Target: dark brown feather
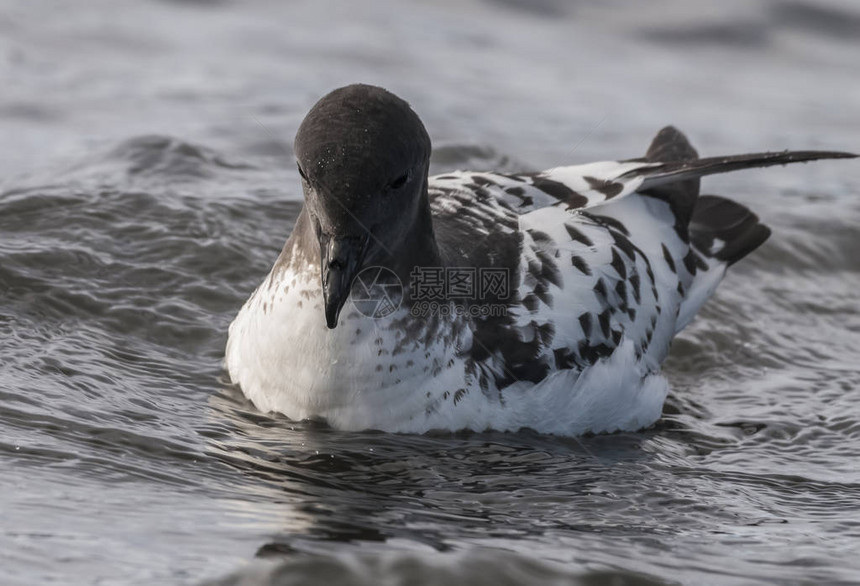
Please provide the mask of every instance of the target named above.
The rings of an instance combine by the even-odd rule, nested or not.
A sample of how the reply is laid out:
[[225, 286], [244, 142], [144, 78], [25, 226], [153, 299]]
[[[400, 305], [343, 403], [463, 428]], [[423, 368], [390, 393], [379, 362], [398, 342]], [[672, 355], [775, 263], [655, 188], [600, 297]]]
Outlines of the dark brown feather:
[[687, 161], [669, 162], [646, 169], [636, 169], [624, 175], [644, 175], [645, 179], [639, 190], [647, 190], [655, 187], [704, 176], [758, 167], [764, 167], [826, 159], [856, 158], [860, 155], [845, 152], [825, 151], [783, 151], [707, 158]]

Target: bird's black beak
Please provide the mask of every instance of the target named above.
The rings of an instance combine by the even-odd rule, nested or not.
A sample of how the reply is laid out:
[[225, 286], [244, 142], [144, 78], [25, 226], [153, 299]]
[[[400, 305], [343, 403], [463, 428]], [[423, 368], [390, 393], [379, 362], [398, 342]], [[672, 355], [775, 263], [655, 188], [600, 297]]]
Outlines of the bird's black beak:
[[323, 292], [326, 323], [329, 329], [334, 329], [337, 325], [339, 315], [350, 294], [353, 280], [360, 270], [367, 244], [368, 237], [335, 237], [321, 234], [319, 239], [321, 251], [321, 279]]

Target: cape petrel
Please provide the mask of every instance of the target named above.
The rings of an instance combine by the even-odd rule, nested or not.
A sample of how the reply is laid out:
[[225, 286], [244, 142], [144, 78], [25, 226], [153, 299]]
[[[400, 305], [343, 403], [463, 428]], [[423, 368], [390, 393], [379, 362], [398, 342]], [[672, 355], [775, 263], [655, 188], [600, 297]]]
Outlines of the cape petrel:
[[856, 156], [841, 152], [793, 151], [701, 158], [680, 131], [668, 126], [658, 133], [643, 158], [559, 167], [534, 173], [455, 172], [428, 178], [431, 143], [423, 123], [406, 102], [380, 87], [352, 85], [330, 92], [311, 109], [298, 130], [294, 146], [306, 201], [275, 265], [230, 325], [225, 364], [233, 381], [260, 410], [280, 412], [293, 419], [321, 418], [337, 429], [424, 433], [430, 430], [532, 430], [566, 435], [640, 429], [656, 422], [669, 387], [660, 370], [674, 336], [690, 322], [732, 265], [762, 245], [771, 232], [750, 209], [721, 196], [698, 194], [701, 176], [755, 167]]

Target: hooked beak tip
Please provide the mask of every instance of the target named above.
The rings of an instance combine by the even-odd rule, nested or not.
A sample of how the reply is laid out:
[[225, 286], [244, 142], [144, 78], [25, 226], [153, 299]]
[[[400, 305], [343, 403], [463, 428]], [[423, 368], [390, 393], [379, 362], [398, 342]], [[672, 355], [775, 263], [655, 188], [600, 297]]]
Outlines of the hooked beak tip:
[[335, 329], [337, 326], [340, 310], [333, 305], [330, 305], [326, 299], [325, 310], [326, 325], [328, 329]]
[[352, 282], [359, 271], [364, 254], [367, 239], [359, 239], [352, 237], [332, 238], [321, 243], [321, 277], [324, 300], [324, 310], [327, 329], [333, 329], [337, 326], [340, 313], [351, 293]]

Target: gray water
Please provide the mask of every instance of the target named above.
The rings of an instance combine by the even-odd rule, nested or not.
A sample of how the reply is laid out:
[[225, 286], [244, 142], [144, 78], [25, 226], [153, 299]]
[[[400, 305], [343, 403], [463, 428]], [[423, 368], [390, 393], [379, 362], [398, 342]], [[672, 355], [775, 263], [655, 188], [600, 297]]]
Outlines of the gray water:
[[498, 433], [415, 436], [342, 432], [258, 412], [226, 381], [221, 365], [228, 323], [273, 262], [299, 210], [301, 194], [290, 145], [298, 123], [317, 97], [337, 86], [358, 81], [383, 85], [408, 99], [424, 119], [435, 144], [434, 169], [527, 169], [640, 155], [657, 129], [669, 122], [683, 128], [704, 155], [787, 148], [860, 149], [860, 6], [851, 0], [690, 2], [471, 0], [462, 2], [232, 1], [4, 1], [0, 7], [0, 514], [0, 584], [263, 584], [272, 583], [453, 584], [848, 583], [860, 578], [860, 238], [860, 164], [846, 160], [707, 178], [704, 191], [729, 195], [752, 207], [775, 231], [769, 243], [735, 268], [693, 325], [677, 339], [665, 370], [673, 387], [662, 422], [649, 431], [574, 439]]

